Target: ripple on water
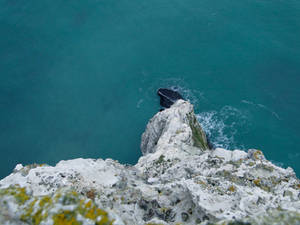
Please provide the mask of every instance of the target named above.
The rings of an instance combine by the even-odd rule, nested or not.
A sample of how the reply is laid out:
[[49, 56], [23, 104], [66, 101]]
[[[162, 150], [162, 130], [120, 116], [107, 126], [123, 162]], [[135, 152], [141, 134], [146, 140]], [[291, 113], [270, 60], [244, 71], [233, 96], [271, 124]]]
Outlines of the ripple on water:
[[234, 107], [230, 106], [224, 106], [218, 111], [215, 110], [203, 112], [196, 114], [197, 118], [210, 140], [215, 147], [220, 147], [228, 149], [234, 149], [238, 148], [241, 149], [245, 149], [243, 143], [239, 143], [236, 137], [238, 133], [243, 127], [243, 126], [249, 122], [247, 116], [243, 114], [240, 110]]

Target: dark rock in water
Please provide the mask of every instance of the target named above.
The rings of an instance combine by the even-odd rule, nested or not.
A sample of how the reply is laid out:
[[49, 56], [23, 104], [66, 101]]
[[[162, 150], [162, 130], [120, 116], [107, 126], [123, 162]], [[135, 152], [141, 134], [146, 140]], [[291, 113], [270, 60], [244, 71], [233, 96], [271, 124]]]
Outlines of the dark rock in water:
[[160, 99], [160, 104], [161, 106], [166, 108], [170, 108], [172, 104], [173, 104], [178, 100], [183, 98], [178, 92], [173, 90], [164, 88], [160, 88], [159, 90], [158, 88], [157, 94], [159, 95]]

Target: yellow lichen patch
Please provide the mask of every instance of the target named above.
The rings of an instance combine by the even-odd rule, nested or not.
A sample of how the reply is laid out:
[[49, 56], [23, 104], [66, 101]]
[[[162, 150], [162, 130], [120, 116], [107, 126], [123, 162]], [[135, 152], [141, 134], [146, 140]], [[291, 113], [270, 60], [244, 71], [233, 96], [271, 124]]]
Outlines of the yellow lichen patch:
[[85, 205], [85, 208], [90, 208], [92, 205], [92, 201], [88, 201]]
[[253, 154], [254, 158], [257, 160], [259, 160], [262, 155], [263, 157], [263, 155], [262, 151], [258, 150], [256, 150]]
[[76, 197], [78, 196], [78, 193], [75, 191], [71, 191], [71, 194]]
[[89, 219], [94, 220], [98, 217], [97, 213], [95, 208], [94, 207], [90, 209], [89, 209], [84, 216]]
[[256, 179], [252, 181], [254, 182], [253, 183], [257, 186], [259, 186], [261, 182], [261, 179]]
[[34, 225], [38, 225], [40, 224], [42, 220], [46, 219], [48, 217], [48, 213], [44, 210], [47, 209], [52, 203], [52, 199], [48, 196], [44, 196], [39, 202], [39, 204], [38, 204], [40, 208], [37, 211], [32, 217], [32, 222]]
[[26, 193], [26, 189], [24, 188], [17, 188], [17, 192], [15, 196], [18, 201], [23, 204], [28, 200], [29, 200], [29, 197]]
[[25, 187], [21, 188], [17, 186], [11, 186], [11, 187], [4, 189], [1, 190], [0, 195], [10, 195], [14, 197], [20, 205], [25, 203], [25, 202], [29, 200], [29, 195], [27, 195]]
[[96, 225], [112, 225], [114, 221], [115, 220], [108, 220], [110, 219], [106, 216], [102, 216], [100, 221], [98, 221], [97, 220]]
[[[67, 195], [72, 195], [78, 199], [77, 201], [74, 202], [77, 202], [78, 206], [74, 211], [71, 212], [74, 213], [76, 215], [79, 214], [85, 218], [95, 221], [95, 223], [96, 225], [110, 225], [113, 224], [113, 220], [111, 220], [108, 218], [108, 213], [105, 211], [104, 210], [100, 209], [93, 202], [92, 200], [89, 200], [88, 201], [86, 199], [78, 199], [79, 196], [78, 195], [76, 192], [71, 192], [70, 194]], [[67, 220], [66, 219], [62, 217], [63, 215], [61, 214], [55, 218], [57, 219], [58, 222], [58, 218], [60, 221]], [[70, 212], [67, 212], [68, 218], [70, 217]], [[79, 204], [78, 204], [78, 200], [79, 200]], [[54, 223], [54, 225], [57, 225]], [[76, 225], [76, 223], [75, 224]]]
[[57, 201], [61, 198], [62, 194], [60, 192], [58, 193], [54, 196], [55, 201]]
[[40, 208], [41, 207], [45, 206], [47, 204], [51, 204], [52, 203], [52, 199], [48, 196], [43, 197], [40, 201], [39, 204]]
[[248, 165], [250, 166], [254, 166], [256, 164], [253, 162], [249, 162]]
[[74, 205], [78, 204], [79, 198], [78, 199], [78, 194], [76, 192], [72, 191], [70, 192], [64, 193], [64, 194], [61, 199], [62, 204], [65, 205]]
[[[27, 224], [35, 225], [39, 225], [45, 221], [53, 220], [53, 225], [81, 225], [85, 221], [89, 221], [96, 225], [109, 225], [113, 224], [114, 220], [109, 219], [108, 213], [105, 211], [97, 207], [97, 205], [91, 200], [83, 197], [76, 192], [72, 191], [59, 191], [53, 194], [45, 196], [35, 197], [26, 194], [26, 189], [14, 186], [6, 189], [0, 189], [0, 197], [4, 195], [9, 196], [16, 199], [19, 204], [19, 208], [21, 212], [19, 219]], [[64, 205], [71, 206], [72, 210], [62, 210], [60, 206], [66, 206]], [[77, 215], [79, 216], [77, 221]]]
[[76, 218], [76, 214], [75, 213], [71, 211], [66, 210], [62, 212], [53, 216], [53, 225], [80, 225], [83, 223], [78, 222]]
[[[46, 210], [51, 204], [52, 203], [52, 199], [48, 196], [43, 196], [45, 197], [41, 198], [37, 204], [35, 203], [39, 200], [38, 199], [33, 200], [24, 210], [25, 210], [25, 213], [21, 215], [21, 220], [24, 221], [32, 223], [30, 224], [38, 225], [40, 224], [42, 220], [46, 219], [48, 216], [48, 214]], [[36, 210], [34, 210], [35, 204], [36, 206]]]
[[35, 203], [37, 202], [37, 199], [34, 199], [25, 209], [25, 213], [21, 215], [20, 219], [23, 221], [25, 221], [30, 217], [33, 212]]
[[47, 216], [46, 212], [44, 215], [43, 213], [43, 209], [39, 209], [32, 217], [32, 223], [35, 225], [39, 225], [43, 219], [45, 219]]
[[235, 186], [233, 185], [232, 185], [227, 189], [231, 192], [235, 192], [236, 190]]
[[96, 225], [109, 225], [113, 224], [113, 220], [109, 220], [107, 212], [101, 209], [97, 208], [95, 204], [90, 199], [86, 204], [84, 200], [80, 200], [78, 211], [82, 216], [91, 220], [96, 221]]
[[206, 186], [207, 185], [204, 181], [200, 180], [195, 182], [198, 184], [200, 184]]

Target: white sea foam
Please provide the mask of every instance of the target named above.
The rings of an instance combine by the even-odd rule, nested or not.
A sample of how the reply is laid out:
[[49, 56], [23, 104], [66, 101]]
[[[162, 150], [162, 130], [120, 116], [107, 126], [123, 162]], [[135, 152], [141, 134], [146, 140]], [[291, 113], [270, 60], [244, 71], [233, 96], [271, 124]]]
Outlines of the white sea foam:
[[268, 107], [262, 104], [256, 103], [246, 100], [242, 100], [241, 102], [246, 104], [251, 105], [255, 107], [257, 107], [267, 111], [273, 115], [276, 119], [280, 120], [280, 118], [278, 114], [274, 111]]
[[181, 86], [171, 86], [170, 88], [175, 91], [178, 91], [184, 98], [185, 99], [192, 103], [193, 105], [197, 105], [198, 101], [204, 101], [206, 100], [204, 96], [203, 92], [198, 91], [189, 89]]
[[202, 112], [197, 114], [197, 118], [207, 135], [215, 147], [220, 147], [224, 148], [233, 149], [237, 148], [244, 149], [244, 147], [241, 143], [237, 143], [235, 139], [236, 135], [242, 128], [247, 122], [247, 118], [242, 112], [235, 108], [230, 106], [225, 106], [219, 111], [212, 111]]
[[[238, 109], [231, 106], [224, 106], [218, 111], [215, 110], [202, 112], [196, 115], [198, 120], [208, 136], [215, 147], [218, 147], [230, 149], [243, 149], [245, 148], [243, 144], [239, 143], [235, 140], [237, 135], [238, 131], [246, 129], [242, 126], [248, 122], [246, 116], [240, 111]], [[184, 80], [179, 78], [171, 78], [167, 79], [162, 79], [160, 84], [162, 87], [166, 87], [178, 92], [187, 100], [197, 107], [201, 101], [201, 105], [210, 105], [209, 100], [205, 97], [204, 93], [199, 91], [188, 88]]]
[[[213, 143], [214, 147], [218, 147], [230, 149], [243, 149], [245, 148], [243, 144], [237, 142], [236, 139], [237, 133], [242, 130], [245, 130], [244, 125], [249, 122], [247, 118], [241, 111], [234, 107], [230, 106], [223, 106], [219, 111], [215, 110], [202, 112], [196, 115], [198, 120], [212, 143]], [[173, 79], [168, 80], [169, 88], [180, 93], [187, 100], [197, 107], [198, 103], [201, 102], [201, 104], [208, 104], [208, 100], [203, 93], [198, 91], [192, 90], [186, 87], [183, 80]]]

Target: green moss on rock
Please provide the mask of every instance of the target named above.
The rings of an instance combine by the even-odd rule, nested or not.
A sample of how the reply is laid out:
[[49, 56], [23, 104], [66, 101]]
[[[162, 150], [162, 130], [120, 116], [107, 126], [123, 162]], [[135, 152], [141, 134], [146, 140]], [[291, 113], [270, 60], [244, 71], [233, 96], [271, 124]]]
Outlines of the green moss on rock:
[[195, 113], [191, 113], [187, 115], [189, 123], [189, 125], [192, 131], [192, 136], [194, 144], [194, 146], [195, 146], [202, 149], [210, 149], [208, 145], [207, 137], [206, 137], [205, 133], [201, 127], [194, 114]]

